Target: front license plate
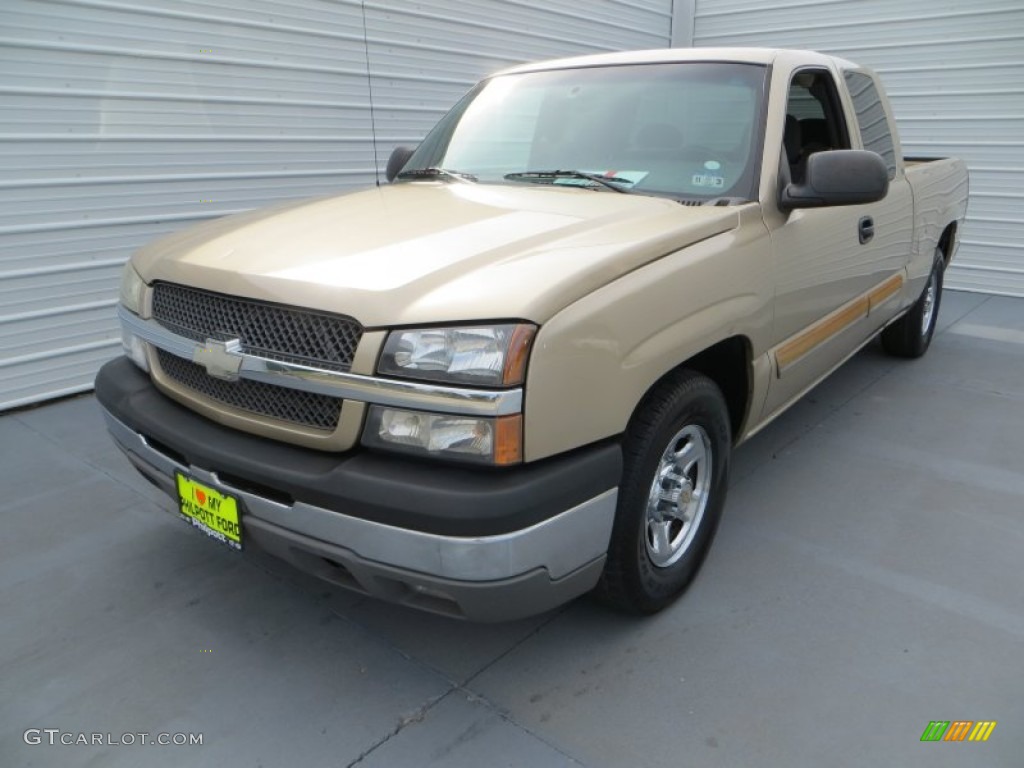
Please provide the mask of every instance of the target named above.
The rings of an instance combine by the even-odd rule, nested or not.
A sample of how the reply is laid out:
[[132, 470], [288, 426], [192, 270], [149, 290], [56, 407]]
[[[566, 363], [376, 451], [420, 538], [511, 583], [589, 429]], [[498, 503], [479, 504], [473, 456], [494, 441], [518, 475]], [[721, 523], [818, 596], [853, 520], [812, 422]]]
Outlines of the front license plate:
[[233, 497], [219, 492], [179, 473], [176, 474], [180, 513], [185, 520], [211, 537], [237, 550], [241, 550], [242, 546], [240, 519], [237, 500]]

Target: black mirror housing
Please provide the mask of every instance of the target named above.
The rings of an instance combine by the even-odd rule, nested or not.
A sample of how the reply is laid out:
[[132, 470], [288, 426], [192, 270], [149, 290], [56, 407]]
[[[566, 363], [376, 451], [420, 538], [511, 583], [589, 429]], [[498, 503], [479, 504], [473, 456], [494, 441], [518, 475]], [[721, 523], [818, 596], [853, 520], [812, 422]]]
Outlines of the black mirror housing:
[[403, 168], [411, 157], [415, 150], [411, 148], [403, 146], [398, 146], [392, 152], [389, 158], [386, 168], [386, 178], [388, 182], [391, 182]]
[[779, 208], [784, 211], [805, 208], [864, 204], [879, 201], [887, 195], [889, 183], [888, 170], [884, 160], [876, 153], [864, 150], [834, 150], [818, 152], [810, 156], [807, 162], [804, 182], [800, 184], [789, 183], [780, 192]]

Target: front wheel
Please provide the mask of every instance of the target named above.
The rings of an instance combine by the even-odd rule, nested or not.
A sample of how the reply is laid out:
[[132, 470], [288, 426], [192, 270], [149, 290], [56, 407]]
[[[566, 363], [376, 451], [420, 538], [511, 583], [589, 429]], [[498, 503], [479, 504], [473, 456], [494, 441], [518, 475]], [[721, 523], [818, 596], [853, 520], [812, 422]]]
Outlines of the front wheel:
[[656, 388], [639, 406], [627, 430], [623, 446], [624, 470], [607, 562], [596, 592], [600, 599], [620, 609], [640, 613], [655, 613], [671, 603], [693, 580], [711, 544], [725, 500], [731, 444], [728, 410], [720, 390], [709, 377], [687, 370]]
[[925, 354], [929, 346], [935, 330], [941, 298], [944, 270], [944, 255], [941, 249], [936, 249], [933, 266], [924, 290], [918, 300], [904, 316], [884, 329], [881, 335], [883, 347], [889, 355], [908, 358], [918, 358]]

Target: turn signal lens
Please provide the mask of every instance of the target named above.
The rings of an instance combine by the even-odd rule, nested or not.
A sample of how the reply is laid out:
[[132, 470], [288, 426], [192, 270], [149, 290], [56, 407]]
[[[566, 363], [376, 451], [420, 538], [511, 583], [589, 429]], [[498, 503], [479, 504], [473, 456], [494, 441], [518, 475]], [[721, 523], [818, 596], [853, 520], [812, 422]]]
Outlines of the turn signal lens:
[[516, 326], [511, 336], [506, 354], [502, 383], [506, 386], [517, 386], [524, 384], [528, 358], [537, 327], [532, 325], [521, 324]]

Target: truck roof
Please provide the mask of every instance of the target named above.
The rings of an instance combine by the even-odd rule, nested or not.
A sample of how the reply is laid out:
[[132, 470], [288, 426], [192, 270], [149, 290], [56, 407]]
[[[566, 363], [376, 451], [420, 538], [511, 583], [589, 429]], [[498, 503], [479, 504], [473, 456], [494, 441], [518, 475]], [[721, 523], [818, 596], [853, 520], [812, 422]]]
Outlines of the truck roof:
[[843, 59], [808, 50], [746, 47], [700, 47], [639, 50], [580, 56], [530, 63], [501, 70], [495, 74], [500, 75], [558, 69], [615, 65], [686, 62], [731, 62], [768, 65], [781, 58], [797, 61], [802, 64], [836, 65], [842, 68], [858, 68], [856, 64]]

